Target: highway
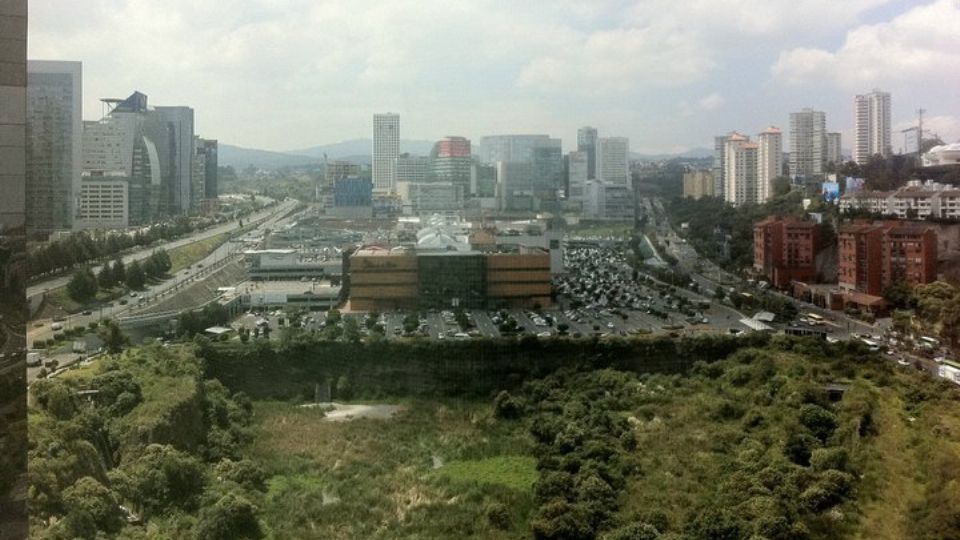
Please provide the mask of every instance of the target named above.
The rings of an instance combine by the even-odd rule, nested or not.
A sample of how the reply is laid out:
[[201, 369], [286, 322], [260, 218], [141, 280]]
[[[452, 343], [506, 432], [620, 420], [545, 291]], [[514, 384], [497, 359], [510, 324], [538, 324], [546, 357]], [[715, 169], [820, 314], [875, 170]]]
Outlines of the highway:
[[[176, 248], [225, 233], [234, 231], [240, 228], [239, 221], [232, 221], [167, 243], [146, 248], [122, 256], [123, 263], [127, 265], [136, 260], [143, 260], [160, 247], [169, 251]], [[33, 284], [27, 287], [27, 297], [28, 301], [35, 296], [51, 290], [66, 286], [72, 276], [68, 274], [47, 279]], [[291, 200], [282, 203], [277, 206], [260, 211], [243, 219], [245, 224], [255, 223], [273, 216], [278, 212], [288, 211], [295, 207], [298, 202]], [[99, 272], [100, 266], [91, 267], [94, 273]]]
[[[122, 315], [133, 314], [160, 298], [174, 293], [181, 288], [198, 280], [204, 279], [215, 271], [231, 257], [236, 255], [243, 247], [241, 243], [231, 240], [222, 245], [196, 264], [159, 283], [149, 286], [146, 290], [137, 292], [135, 296], [125, 295], [126, 305], [121, 305], [119, 300], [91, 311], [89, 315], [77, 314], [67, 316], [61, 323], [64, 329], [87, 325], [92, 322], [107, 318], [114, 319]], [[296, 206], [296, 201], [288, 201], [274, 208], [262, 216], [258, 215], [253, 218], [262, 220], [254, 231], [260, 233], [269, 228], [275, 228], [281, 221], [281, 217]], [[30, 321], [26, 339], [30, 345], [39, 340], [51, 339], [54, 334], [51, 325], [53, 321], [48, 319]], [[223, 233], [237, 228], [221, 230]]]

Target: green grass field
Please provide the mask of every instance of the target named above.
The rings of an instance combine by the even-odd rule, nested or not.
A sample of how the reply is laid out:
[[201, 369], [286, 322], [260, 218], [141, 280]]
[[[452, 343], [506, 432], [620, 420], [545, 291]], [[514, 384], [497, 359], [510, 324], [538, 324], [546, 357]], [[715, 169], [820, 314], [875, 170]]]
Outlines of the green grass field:
[[[318, 409], [306, 409], [282, 402], [257, 402], [254, 409], [257, 432], [250, 454], [271, 474], [261, 516], [275, 538], [519, 538], [529, 533], [526, 523], [533, 505], [531, 485], [536, 476], [533, 457], [525, 456], [528, 442], [523, 424], [498, 422], [492, 418], [490, 404], [461, 401], [410, 401], [400, 403], [405, 409], [390, 420], [359, 419], [346, 422], [329, 422]], [[496, 529], [485, 516], [489, 508], [499, 504], [509, 509], [512, 521], [507, 530]]]

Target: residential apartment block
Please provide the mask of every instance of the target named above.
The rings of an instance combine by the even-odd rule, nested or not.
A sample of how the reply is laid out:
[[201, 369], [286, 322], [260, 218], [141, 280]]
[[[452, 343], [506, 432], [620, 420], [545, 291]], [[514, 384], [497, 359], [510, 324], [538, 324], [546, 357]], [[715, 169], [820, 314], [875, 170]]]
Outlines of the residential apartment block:
[[880, 223], [855, 223], [842, 226], [838, 231], [839, 264], [838, 269], [838, 284], [843, 289], [880, 297], [887, 286], [900, 281], [912, 286], [935, 281], [937, 272], [937, 234], [934, 227], [913, 223], [889, 221]]
[[910, 181], [906, 186], [894, 191], [862, 191], [843, 195], [838, 202], [842, 211], [863, 210], [878, 214], [895, 216], [899, 219], [924, 219], [928, 218], [951, 219], [960, 219], [960, 189], [953, 186], [932, 182]]
[[816, 223], [792, 217], [772, 216], [754, 225], [754, 270], [757, 274], [765, 276], [767, 281], [774, 287], [782, 289], [788, 287], [792, 281], [809, 282], [814, 281], [817, 275], [815, 259], [821, 246]]
[[710, 170], [695, 170], [684, 173], [683, 180], [683, 197], [688, 198], [698, 199], [709, 196], [714, 196], [714, 173]]

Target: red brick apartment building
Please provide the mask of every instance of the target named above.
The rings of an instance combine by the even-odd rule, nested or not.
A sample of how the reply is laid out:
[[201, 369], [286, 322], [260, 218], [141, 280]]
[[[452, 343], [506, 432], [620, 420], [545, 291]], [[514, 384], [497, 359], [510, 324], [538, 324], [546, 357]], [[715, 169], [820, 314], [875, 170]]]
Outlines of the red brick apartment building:
[[842, 226], [838, 232], [839, 260], [838, 281], [841, 288], [880, 297], [885, 288], [896, 281], [903, 281], [911, 286], [935, 281], [937, 277], [937, 234], [934, 227], [912, 223], [890, 221], [879, 223], [855, 223]]
[[772, 216], [754, 224], [754, 269], [758, 274], [763, 275], [772, 286], [780, 289], [787, 288], [792, 281], [810, 282], [817, 278], [815, 259], [820, 247], [820, 241], [816, 223], [789, 216]]

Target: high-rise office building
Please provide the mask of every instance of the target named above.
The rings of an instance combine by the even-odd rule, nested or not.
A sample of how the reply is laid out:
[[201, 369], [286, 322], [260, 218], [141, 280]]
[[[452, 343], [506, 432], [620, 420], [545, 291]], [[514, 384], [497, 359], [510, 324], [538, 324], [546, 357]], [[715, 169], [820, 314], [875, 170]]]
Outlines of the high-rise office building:
[[724, 161], [724, 197], [725, 201], [734, 205], [739, 205], [756, 202], [759, 145], [740, 133], [734, 133], [726, 137]]
[[202, 147], [201, 150], [204, 156], [205, 169], [204, 170], [204, 193], [203, 198], [207, 200], [212, 200], [217, 199], [218, 195], [218, 141], [211, 139], [200, 139]]
[[412, 155], [408, 153], [403, 153], [398, 156], [396, 160], [396, 183], [402, 182], [421, 183], [426, 182], [431, 173], [431, 161], [429, 157]]
[[192, 177], [195, 151], [194, 146], [194, 111], [191, 107], [179, 106], [158, 106], [152, 112], [157, 115], [164, 124], [170, 144], [170, 164], [168, 184], [164, 186], [166, 190], [166, 198], [160, 202], [166, 204], [166, 214], [186, 214], [192, 209], [192, 195], [196, 193], [193, 189], [194, 184]]
[[595, 179], [597, 174], [596, 163], [596, 153], [598, 138], [598, 129], [587, 126], [578, 129], [577, 138], [577, 151], [586, 153], [587, 159], [587, 169], [588, 179]]
[[757, 185], [756, 201], [760, 203], [765, 202], [773, 196], [773, 181], [782, 175], [782, 134], [779, 128], [771, 126], [759, 134]]
[[598, 138], [597, 151], [597, 173], [599, 178], [606, 182], [630, 186], [629, 159], [629, 139], [625, 137]]
[[[563, 172], [562, 143], [560, 139], [539, 135], [504, 135], [486, 136], [480, 139], [480, 163], [491, 164], [505, 163], [510, 165], [503, 169], [509, 175], [505, 178], [500, 176], [498, 168], [498, 183], [509, 186], [523, 185], [522, 189], [509, 187], [509, 193], [517, 193], [516, 200], [521, 202], [516, 204], [508, 203], [514, 209], [539, 207], [540, 201], [555, 201], [557, 192], [563, 186]], [[537, 202], [527, 205], [526, 196], [536, 198]], [[512, 164], [526, 165], [526, 167], [513, 167]], [[509, 200], [514, 200], [512, 195], [508, 195]], [[519, 178], [524, 174], [528, 178]]]
[[826, 163], [832, 163], [835, 165], [839, 165], [843, 163], [842, 146], [841, 134], [838, 132], [828, 132], [826, 135]]
[[54, 230], [71, 228], [76, 211], [75, 204], [80, 191], [82, 130], [82, 113], [81, 62], [31, 60], [27, 62], [26, 191], [26, 224], [29, 231], [50, 232]]
[[494, 164], [498, 162], [521, 163], [532, 163], [534, 156], [534, 148], [556, 145], [560, 139], [553, 139], [547, 134], [524, 135], [499, 135], [485, 136], [481, 138], [478, 157], [482, 163]]
[[874, 89], [872, 93], [855, 96], [855, 119], [853, 160], [860, 165], [866, 164], [872, 156], [877, 154], [887, 157], [891, 155], [891, 98], [890, 93]]
[[431, 167], [430, 180], [437, 182], [448, 182], [461, 187], [463, 193], [468, 193], [470, 183], [472, 167], [471, 142], [464, 137], [454, 136], [448, 136], [435, 143], [431, 155]]
[[400, 120], [398, 114], [390, 113], [374, 114], [373, 119], [372, 175], [373, 184], [375, 193], [395, 193], [397, 177], [396, 170], [396, 160], [399, 155]]
[[[4, 31], [4, 43], [0, 47], [0, 97], [0, 169], [0, 230], [7, 228], [18, 228], [24, 224], [26, 157], [26, 137], [27, 109], [26, 102], [27, 68], [26, 52], [27, 44], [27, 0], [14, 0], [0, 3], [0, 22]], [[0, 508], [5, 500], [0, 492]], [[6, 429], [0, 428], [0, 433], [5, 433]]]
[[725, 168], [726, 145], [727, 140], [731, 134], [714, 137], [714, 149], [712, 165], [714, 188], [713, 196], [719, 198], [724, 198], [725, 176], [726, 166]]
[[584, 199], [586, 183], [589, 178], [589, 156], [587, 152], [583, 151], [576, 151], [574, 152], [569, 152], [566, 157], [566, 171], [567, 175], [566, 184], [566, 197], [568, 202], [568, 206], [577, 211], [581, 211]]
[[806, 108], [799, 112], [790, 113], [790, 145], [789, 168], [791, 178], [814, 178], [822, 175], [824, 166], [826, 162], [826, 121], [824, 112]]

